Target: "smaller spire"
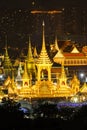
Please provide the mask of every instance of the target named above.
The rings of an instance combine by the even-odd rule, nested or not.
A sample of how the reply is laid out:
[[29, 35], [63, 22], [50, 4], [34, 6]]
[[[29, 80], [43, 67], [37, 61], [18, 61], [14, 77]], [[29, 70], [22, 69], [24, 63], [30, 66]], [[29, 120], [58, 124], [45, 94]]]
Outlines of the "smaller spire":
[[7, 35], [6, 37], [6, 41], [5, 50], [4, 59], [4, 63], [3, 64], [4, 68], [9, 69], [13, 68], [12, 67], [12, 64], [8, 54], [7, 43]]
[[35, 45], [33, 56], [34, 56], [34, 58], [38, 57], [38, 55], [37, 50]]
[[8, 56], [7, 44], [7, 34], [5, 37], [5, 51], [6, 49], [5, 55]]
[[64, 64], [62, 62], [62, 67], [61, 78], [67, 79], [66, 78], [65, 69], [64, 68]]
[[25, 60], [24, 67], [24, 73], [22, 78], [24, 79], [28, 78], [27, 79], [29, 78], [26, 65], [26, 61]]
[[24, 69], [24, 73], [22, 77], [23, 85], [23, 87], [29, 87], [29, 83], [30, 77], [28, 74], [26, 65], [26, 61], [25, 60]]
[[29, 39], [29, 44], [27, 57], [28, 63], [30, 61], [34, 61], [32, 53], [31, 43], [30, 36]]

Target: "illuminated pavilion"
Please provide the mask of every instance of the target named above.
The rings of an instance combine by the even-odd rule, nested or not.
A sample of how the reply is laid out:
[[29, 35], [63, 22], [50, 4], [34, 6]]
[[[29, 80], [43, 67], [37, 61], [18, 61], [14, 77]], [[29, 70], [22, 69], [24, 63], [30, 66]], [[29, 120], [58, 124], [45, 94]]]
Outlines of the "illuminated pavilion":
[[[20, 74], [19, 69], [18, 72], [18, 77], [21, 77], [21, 84], [20, 88], [16, 83], [15, 81], [11, 83], [9, 82], [8, 84], [9, 88], [10, 88], [8, 92], [8, 94], [11, 94], [11, 92], [15, 94], [20, 98], [49, 98], [62, 97], [66, 97], [64, 98], [72, 97], [75, 93], [76, 95], [76, 91], [74, 92], [72, 87], [70, 87], [67, 81], [67, 77], [65, 71], [64, 65], [62, 62], [62, 66], [61, 73], [57, 78], [56, 76], [57, 80], [57, 82], [58, 83], [54, 84], [51, 78], [51, 72], [52, 64], [53, 64], [49, 57], [46, 49], [45, 40], [44, 28], [45, 26], [43, 21], [43, 28], [42, 43], [42, 47], [41, 52], [36, 62], [37, 72], [37, 79], [34, 85], [33, 85], [31, 81], [32, 81], [32, 77], [30, 73], [29, 75], [27, 68], [27, 64], [31, 62], [28, 62], [28, 58], [25, 62], [24, 68], [24, 72], [22, 76]], [[78, 88], [78, 90], [77, 93], [79, 90]], [[77, 87], [76, 85], [75, 87]], [[11, 88], [12, 86], [12, 90]], [[28, 52], [29, 54], [29, 51]], [[10, 83], [10, 86], [9, 84]]]
[[[55, 84], [52, 80], [52, 66], [53, 64], [48, 55], [45, 43], [45, 26], [43, 21], [43, 25], [42, 42], [42, 47], [40, 55], [35, 59], [33, 57], [31, 47], [31, 43], [29, 38], [29, 46], [27, 58], [25, 60], [24, 67], [24, 71], [22, 74], [20, 71], [20, 66], [19, 64], [18, 72], [16, 77], [15, 79], [13, 75], [12, 78], [12, 80], [8, 75], [8, 77], [3, 86], [3, 88], [6, 88], [7, 86], [8, 91], [8, 95], [12, 95], [16, 94], [18, 97], [19, 98], [49, 98], [64, 97], [66, 98], [71, 97], [75, 95], [79, 92], [80, 92], [80, 82], [77, 77], [75, 74], [72, 79], [68, 84], [68, 79], [65, 70], [64, 66], [86, 65], [87, 63], [87, 58], [85, 55], [85, 54], [79, 52], [77, 48], [74, 46], [73, 50], [70, 53], [64, 52], [60, 49], [59, 49], [57, 41], [57, 36], [55, 39], [55, 45], [58, 52], [56, 54], [53, 59], [55, 62], [60, 64], [61, 66], [61, 70], [59, 75], [58, 69], [56, 69], [56, 74], [57, 72], [56, 78], [57, 82]], [[32, 73], [33, 71], [36, 75], [36, 80], [34, 84], [32, 84]], [[35, 57], [37, 54], [35, 49], [35, 51]], [[6, 50], [6, 52], [8, 58], [8, 54]], [[82, 93], [82, 88], [81, 91]]]

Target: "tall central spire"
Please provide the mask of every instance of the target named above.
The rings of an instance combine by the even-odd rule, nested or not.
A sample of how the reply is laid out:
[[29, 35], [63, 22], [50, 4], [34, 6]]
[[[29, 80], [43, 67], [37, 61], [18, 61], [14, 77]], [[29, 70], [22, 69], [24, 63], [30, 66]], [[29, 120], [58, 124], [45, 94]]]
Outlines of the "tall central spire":
[[44, 20], [42, 26], [43, 27], [43, 31], [42, 34], [43, 32], [42, 37], [42, 47], [40, 55], [37, 61], [37, 64], [46, 64], [44, 65], [48, 64], [52, 64], [48, 56], [45, 44], [45, 31], [44, 26], [45, 28]]
[[51, 69], [52, 63], [47, 53], [47, 51], [45, 45], [45, 35], [44, 31], [45, 33], [44, 29], [44, 25], [45, 27], [44, 21], [42, 25], [43, 27], [43, 32], [42, 37], [43, 35], [42, 40], [42, 47], [41, 52], [37, 61], [36, 65], [38, 69], [38, 75], [37, 73], [38, 77], [38, 81], [40, 81], [41, 77], [41, 71], [42, 69], [46, 69], [48, 72], [48, 80], [51, 81]]
[[45, 25], [44, 20], [42, 24], [43, 28], [43, 36], [42, 45], [42, 49], [45, 50], [46, 50], [45, 43], [45, 33], [44, 29]]

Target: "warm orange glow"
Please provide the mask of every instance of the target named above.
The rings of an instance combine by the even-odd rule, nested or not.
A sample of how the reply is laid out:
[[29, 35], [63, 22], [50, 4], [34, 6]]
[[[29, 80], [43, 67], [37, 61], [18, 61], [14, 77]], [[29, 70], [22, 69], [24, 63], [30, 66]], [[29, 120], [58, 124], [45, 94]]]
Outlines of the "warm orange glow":
[[48, 11], [44, 11], [38, 10], [40, 11], [37, 10], [31, 11], [32, 14], [41, 14], [45, 13], [50, 14], [56, 14], [61, 13], [63, 12], [59, 10], [57, 11], [58, 10]]

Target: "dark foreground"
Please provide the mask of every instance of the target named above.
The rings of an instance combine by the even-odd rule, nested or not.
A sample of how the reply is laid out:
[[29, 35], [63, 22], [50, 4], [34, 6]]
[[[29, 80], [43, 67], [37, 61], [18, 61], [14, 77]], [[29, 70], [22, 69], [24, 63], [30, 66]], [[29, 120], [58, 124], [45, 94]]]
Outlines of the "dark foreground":
[[[34, 118], [29, 118], [25, 118], [25, 113], [18, 108], [20, 108], [20, 104], [14, 102], [9, 100], [4, 100], [2, 105], [0, 105], [0, 130], [72, 130], [76, 129], [81, 130], [86, 130], [87, 128], [87, 103], [80, 107], [72, 107], [64, 106], [60, 108], [61, 107], [56, 106], [56, 104], [48, 104], [46, 103], [42, 105], [39, 105], [39, 108], [38, 106], [36, 110], [34, 107], [34, 110], [32, 114]], [[31, 113], [27, 113], [28, 115], [28, 117], [30, 117]], [[36, 115], [38, 116], [35, 116]]]
[[86, 130], [87, 128], [87, 119], [85, 120], [79, 119], [71, 121], [66, 121], [55, 119], [42, 119], [28, 120], [30, 119], [26, 120], [27, 119], [23, 120], [19, 120], [21, 121], [16, 120], [16, 122], [14, 119], [14, 122], [8, 119], [6, 122], [6, 120], [2, 122], [2, 120], [0, 124], [0, 129], [3, 130], [72, 130], [76, 129], [81, 130]]

